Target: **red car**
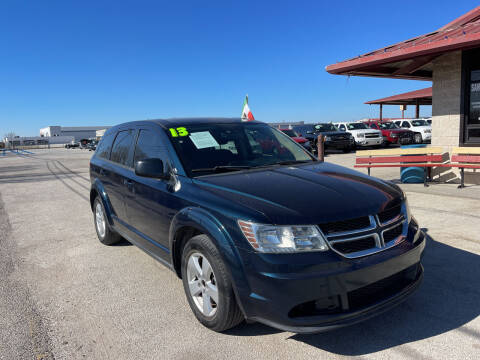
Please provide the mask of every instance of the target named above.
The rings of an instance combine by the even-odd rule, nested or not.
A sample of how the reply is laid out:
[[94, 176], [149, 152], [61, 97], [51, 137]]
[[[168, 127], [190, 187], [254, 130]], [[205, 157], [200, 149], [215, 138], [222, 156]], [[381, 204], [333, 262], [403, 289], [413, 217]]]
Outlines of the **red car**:
[[309, 151], [312, 151], [311, 145], [309, 140], [301, 136], [293, 130], [291, 129], [278, 129], [290, 137], [296, 142], [301, 145], [306, 149]]
[[402, 145], [407, 144], [415, 144], [415, 133], [409, 130], [403, 129], [399, 127], [394, 123], [390, 121], [368, 120], [364, 122], [371, 128], [376, 129], [381, 131], [384, 141], [385, 146], [392, 144], [398, 144]]

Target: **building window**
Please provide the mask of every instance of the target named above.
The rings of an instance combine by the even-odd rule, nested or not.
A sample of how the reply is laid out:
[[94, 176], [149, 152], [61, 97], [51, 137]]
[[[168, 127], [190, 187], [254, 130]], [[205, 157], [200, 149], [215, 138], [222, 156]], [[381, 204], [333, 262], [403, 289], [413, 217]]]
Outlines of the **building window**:
[[463, 145], [480, 145], [480, 49], [475, 49], [473, 50], [464, 52], [463, 57], [463, 70], [464, 84], [463, 88], [464, 94], [464, 113], [462, 126], [461, 143]]

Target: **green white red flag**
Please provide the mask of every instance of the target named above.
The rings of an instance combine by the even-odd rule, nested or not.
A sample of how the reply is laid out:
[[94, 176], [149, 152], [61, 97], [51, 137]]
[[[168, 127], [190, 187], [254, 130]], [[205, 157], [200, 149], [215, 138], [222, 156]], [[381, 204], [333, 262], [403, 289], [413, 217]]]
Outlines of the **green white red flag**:
[[249, 107], [248, 102], [248, 95], [246, 95], [243, 105], [242, 113], [241, 117], [242, 121], [254, 121], [255, 119]]

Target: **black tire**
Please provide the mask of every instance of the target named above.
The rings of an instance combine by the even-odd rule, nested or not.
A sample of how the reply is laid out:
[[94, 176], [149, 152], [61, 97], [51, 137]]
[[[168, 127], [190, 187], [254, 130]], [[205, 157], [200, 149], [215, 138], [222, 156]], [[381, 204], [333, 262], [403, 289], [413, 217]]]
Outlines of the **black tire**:
[[[185, 293], [191, 309], [198, 321], [211, 330], [218, 332], [224, 331], [236, 326], [244, 320], [244, 316], [237, 304], [230, 276], [217, 248], [207, 235], [200, 234], [194, 237], [189, 240], [183, 249], [181, 266], [182, 278]], [[218, 304], [216, 304], [216, 312], [211, 316], [205, 316], [196, 305], [190, 292], [187, 273], [187, 268], [189, 257], [194, 254], [200, 254], [206, 258], [210, 264], [214, 274], [215, 283], [218, 290]]]
[[345, 153], [349, 153], [353, 150], [352, 149], [351, 147], [347, 147], [349, 148], [344, 148], [343, 151]]
[[[118, 234], [110, 229], [106, 215], [105, 209], [101, 200], [100, 197], [97, 196], [94, 202], [93, 211], [94, 220], [94, 224], [98, 239], [102, 244], [107, 245], [113, 245], [121, 241], [122, 237]], [[100, 206], [103, 213], [105, 224], [105, 229], [103, 237], [98, 227], [97, 222], [97, 206]]]

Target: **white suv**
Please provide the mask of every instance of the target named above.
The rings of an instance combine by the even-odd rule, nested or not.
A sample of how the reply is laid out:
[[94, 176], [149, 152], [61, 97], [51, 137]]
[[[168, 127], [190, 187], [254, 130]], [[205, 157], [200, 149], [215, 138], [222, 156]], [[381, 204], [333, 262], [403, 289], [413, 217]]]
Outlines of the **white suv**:
[[420, 133], [422, 138], [422, 142], [431, 142], [431, 133], [432, 129], [430, 124], [424, 119], [402, 119], [400, 120], [395, 120], [394, 123], [402, 128], [408, 129], [415, 132]]
[[378, 146], [382, 145], [383, 141], [382, 133], [381, 131], [369, 128], [366, 124], [360, 122], [356, 122], [350, 123], [344, 122], [335, 124], [340, 131], [345, 131], [349, 133], [354, 137], [355, 141], [357, 147], [372, 146]]

